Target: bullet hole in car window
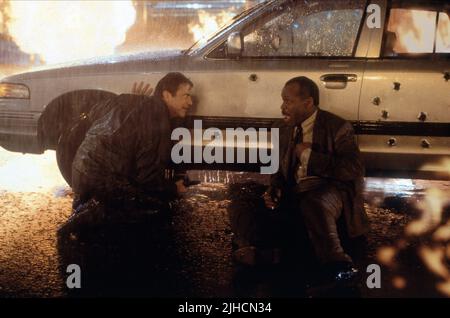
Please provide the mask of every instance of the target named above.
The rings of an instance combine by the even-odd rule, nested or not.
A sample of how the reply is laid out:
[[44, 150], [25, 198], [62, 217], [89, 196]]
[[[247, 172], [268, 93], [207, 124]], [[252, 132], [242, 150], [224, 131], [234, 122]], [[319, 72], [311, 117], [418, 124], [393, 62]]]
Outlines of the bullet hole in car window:
[[279, 15], [273, 16], [261, 25], [244, 33], [244, 47], [243, 56], [251, 57], [296, 56], [352, 56], [353, 49], [363, 14], [363, 1], [345, 1], [337, 3], [329, 1], [317, 2], [308, 5], [302, 2], [292, 4]]

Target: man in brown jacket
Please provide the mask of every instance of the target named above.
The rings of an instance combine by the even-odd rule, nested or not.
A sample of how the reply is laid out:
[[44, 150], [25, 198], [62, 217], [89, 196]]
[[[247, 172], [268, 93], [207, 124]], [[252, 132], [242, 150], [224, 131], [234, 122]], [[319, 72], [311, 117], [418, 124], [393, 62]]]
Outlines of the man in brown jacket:
[[271, 177], [271, 185], [263, 197], [267, 208], [274, 209], [278, 207], [281, 201], [289, 197], [295, 207], [294, 212], [300, 214], [306, 228], [317, 258], [331, 276], [338, 280], [352, 274], [356, 271], [353, 267], [352, 260], [342, 247], [337, 225], [338, 219], [343, 218], [348, 236], [352, 238], [363, 235], [368, 232], [368, 220], [364, 209], [362, 196], [364, 167], [351, 124], [338, 116], [318, 108], [319, 102], [319, 91], [317, 85], [307, 77], [296, 77], [286, 83], [282, 92], [283, 103], [281, 109], [284, 116], [283, 121], [279, 124], [280, 132], [280, 166], [278, 172]]

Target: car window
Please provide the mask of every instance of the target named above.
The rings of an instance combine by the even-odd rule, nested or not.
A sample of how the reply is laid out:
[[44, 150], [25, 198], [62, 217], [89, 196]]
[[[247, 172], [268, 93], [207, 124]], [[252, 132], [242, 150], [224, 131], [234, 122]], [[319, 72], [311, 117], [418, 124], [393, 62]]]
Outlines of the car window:
[[390, 10], [389, 19], [384, 39], [384, 47], [383, 56], [388, 57], [394, 57], [402, 54], [415, 53], [448, 53], [450, 50], [450, 26], [448, 14], [444, 12], [439, 13], [435, 11], [406, 9], [400, 8], [394, 8]]
[[450, 19], [448, 13], [441, 12], [439, 15], [438, 29], [436, 39], [436, 52], [439, 53], [450, 53]]
[[258, 10], [266, 4], [263, 2], [261, 2], [253, 6], [248, 9], [247, 9], [233, 17], [230, 21], [221, 27], [211, 35], [207, 39], [203, 38], [194, 43], [191, 47], [184, 51], [186, 55], [187, 54], [191, 52], [195, 51], [205, 46], [210, 42], [220, 35], [233, 24], [239, 22], [239, 20], [245, 19], [247, 16], [253, 13]]
[[352, 1], [330, 1], [312, 2], [300, 1], [286, 5], [279, 13], [271, 16], [262, 25], [244, 31], [244, 48], [243, 57], [306, 56], [333, 56], [348, 57], [352, 56], [363, 13], [365, 0], [354, 0]]

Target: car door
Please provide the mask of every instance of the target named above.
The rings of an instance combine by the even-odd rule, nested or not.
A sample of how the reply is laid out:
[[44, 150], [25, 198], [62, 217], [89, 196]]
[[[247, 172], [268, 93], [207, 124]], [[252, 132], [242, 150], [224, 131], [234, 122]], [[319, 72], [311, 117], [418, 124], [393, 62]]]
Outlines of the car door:
[[360, 132], [359, 141], [361, 149], [365, 155], [367, 168], [374, 173], [385, 171], [399, 173], [410, 176], [430, 176], [444, 169], [438, 163], [444, 158], [450, 156], [450, 116], [450, 59], [450, 28], [449, 11], [450, 5], [443, 2], [415, 2], [413, 6], [404, 1], [392, 1], [387, 11], [386, 21], [382, 35], [382, 43], [371, 43], [371, 47], [377, 47], [377, 51], [368, 61], [364, 75], [359, 116], [360, 122], [359, 128]]
[[[366, 0], [351, 0], [349, 1], [323, 1], [317, 2], [289, 1], [274, 6], [263, 15], [249, 23], [240, 30], [243, 38], [243, 50], [237, 62], [225, 56], [220, 56], [220, 47], [206, 56], [213, 59], [216, 65], [224, 64], [233, 65], [232, 71], [233, 77], [239, 78], [240, 90], [247, 89], [246, 97], [240, 101], [239, 109], [232, 114], [248, 117], [258, 117], [273, 118], [280, 117], [281, 91], [286, 81], [297, 76], [307, 76], [316, 82], [320, 89], [321, 108], [331, 111], [350, 120], [357, 120], [359, 98], [366, 56], [356, 56], [358, 39], [364, 15]], [[243, 87], [242, 78], [246, 79]]]
[[295, 1], [279, 1], [265, 9], [263, 13], [235, 28], [228, 34], [237, 33], [241, 37], [243, 44], [242, 52], [237, 56], [231, 56], [227, 50], [227, 38], [205, 54], [208, 75], [203, 74], [191, 74], [195, 81], [201, 83], [199, 102], [196, 114], [204, 118], [213, 115], [220, 117], [210, 118], [209, 124], [216, 127], [253, 127], [270, 126], [274, 119], [281, 117], [281, 91], [284, 85], [289, 79], [299, 76], [307, 76], [318, 84], [320, 91], [320, 108], [330, 111], [348, 120], [357, 121], [360, 93], [365, 63], [365, 50], [358, 50], [358, 40], [365, 16], [366, 0], [348, 0], [344, 1], [323, 1], [317, 2]]

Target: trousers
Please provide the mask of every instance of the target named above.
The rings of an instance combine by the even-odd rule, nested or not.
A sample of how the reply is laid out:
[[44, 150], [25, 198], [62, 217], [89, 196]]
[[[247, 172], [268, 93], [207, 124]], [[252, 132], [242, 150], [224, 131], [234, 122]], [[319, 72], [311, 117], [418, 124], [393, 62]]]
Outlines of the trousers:
[[239, 200], [231, 203], [228, 210], [230, 218], [234, 244], [239, 248], [247, 246], [254, 246], [258, 248], [277, 247], [287, 247], [290, 251], [301, 254], [305, 252], [300, 249], [305, 248], [303, 241], [307, 239], [319, 263], [325, 264], [329, 262], [341, 261], [352, 262], [351, 258], [343, 249], [338, 229], [338, 223], [342, 217], [343, 203], [340, 192], [334, 185], [327, 183], [317, 188], [303, 192], [289, 191], [283, 199], [279, 208], [274, 211], [265, 210], [263, 200], [254, 200], [255, 195], [261, 195], [263, 190], [256, 191], [252, 194], [243, 194], [241, 189]]
[[326, 184], [312, 190], [293, 194], [294, 198], [294, 214], [300, 214], [315, 253], [320, 263], [339, 262], [339, 261], [352, 262], [351, 258], [343, 249], [339, 235], [337, 223], [342, 214], [343, 208], [343, 202], [341, 194], [334, 184]]

